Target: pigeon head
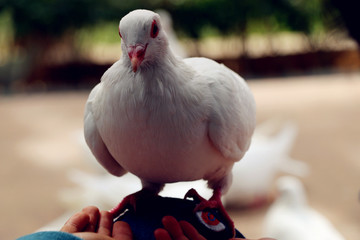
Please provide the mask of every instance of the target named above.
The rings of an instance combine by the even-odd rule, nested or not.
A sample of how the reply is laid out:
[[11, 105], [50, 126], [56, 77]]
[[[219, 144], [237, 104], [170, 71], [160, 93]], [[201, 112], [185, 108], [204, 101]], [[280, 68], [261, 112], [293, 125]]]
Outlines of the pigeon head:
[[277, 181], [277, 188], [279, 192], [282, 203], [286, 204], [291, 207], [295, 208], [297, 207], [301, 207], [307, 204], [306, 198], [306, 194], [302, 182], [298, 179], [294, 177], [290, 176], [281, 176]]
[[168, 43], [166, 35], [162, 28], [159, 15], [151, 11], [145, 10], [136, 10], [129, 13], [120, 20], [119, 29], [119, 34], [122, 40], [121, 44], [123, 53], [124, 60], [128, 62], [134, 72], [138, 71], [140, 67], [146, 66], [158, 63], [159, 58], [164, 55], [168, 47]]

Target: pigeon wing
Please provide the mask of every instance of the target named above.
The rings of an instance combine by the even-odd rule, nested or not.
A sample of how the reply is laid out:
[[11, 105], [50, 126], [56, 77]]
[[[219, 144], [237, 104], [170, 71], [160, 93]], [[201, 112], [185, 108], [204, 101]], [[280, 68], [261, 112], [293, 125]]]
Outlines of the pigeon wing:
[[98, 130], [96, 123], [95, 115], [94, 111], [98, 110], [94, 106], [96, 100], [96, 96], [101, 88], [101, 83], [99, 83], [91, 92], [87, 101], [85, 109], [84, 122], [84, 131], [85, 139], [89, 147], [93, 154], [102, 166], [112, 174], [116, 176], [120, 176], [126, 173], [126, 172], [112, 156], [108, 150]]
[[189, 58], [184, 61], [194, 68], [198, 75], [199, 81], [206, 81], [212, 96], [212, 100], [209, 107], [210, 108], [208, 121], [208, 135], [210, 140], [213, 144], [222, 154], [226, 158], [236, 161], [240, 160], [248, 149], [255, 126], [255, 102], [253, 96], [244, 80], [238, 75], [227, 67], [212, 60], [204, 58]]

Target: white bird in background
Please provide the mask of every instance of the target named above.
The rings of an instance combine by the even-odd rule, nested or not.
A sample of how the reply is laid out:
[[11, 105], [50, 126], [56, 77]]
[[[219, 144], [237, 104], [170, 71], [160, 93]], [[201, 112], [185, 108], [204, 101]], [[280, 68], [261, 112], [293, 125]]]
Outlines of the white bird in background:
[[255, 124], [255, 104], [253, 96], [245, 82], [240, 76], [223, 65], [206, 58], [189, 58], [183, 60], [173, 55], [169, 48], [167, 38], [160, 21], [159, 15], [147, 10], [135, 10], [121, 19], [119, 27], [119, 33], [122, 39], [121, 44], [123, 54], [120, 60], [107, 70], [99, 83], [90, 93], [85, 110], [85, 125], [84, 129], [86, 142], [94, 155], [104, 168], [114, 175], [121, 176], [129, 171], [140, 178], [143, 186], [141, 191], [126, 198], [113, 211], [114, 215], [123, 209], [125, 205], [137, 199], [147, 192], [158, 194], [166, 183], [204, 179], [215, 192], [208, 202], [200, 203], [199, 210], [212, 205], [222, 207], [220, 198], [231, 184], [231, 170], [235, 162], [241, 159], [249, 147]]
[[280, 240], [343, 240], [345, 239], [324, 216], [308, 206], [306, 199], [306, 195], [304, 191], [303, 186], [300, 180], [294, 177], [285, 176], [278, 179], [277, 185], [280, 196], [278, 198], [268, 211], [265, 217], [264, 224], [264, 235]]
[[235, 165], [233, 169], [233, 183], [229, 189], [228, 193], [224, 197], [224, 202], [227, 207], [238, 207], [243, 208], [260, 206], [269, 202], [272, 198], [272, 186], [275, 179], [280, 172], [291, 174], [301, 177], [305, 177], [309, 171], [306, 163], [290, 158], [290, 153], [297, 134], [297, 128], [293, 123], [289, 122], [283, 125], [281, 129], [273, 135], [273, 133], [279, 123], [275, 120], [269, 120], [257, 126], [252, 139], [252, 143], [247, 153], [240, 163]]
[[165, 32], [166, 33], [169, 44], [169, 46], [172, 52], [176, 55], [182, 58], [184, 58], [188, 56], [188, 54], [179, 41], [173, 28], [173, 24], [172, 19], [170, 13], [163, 9], [159, 9], [155, 11], [160, 16], [162, 27]]

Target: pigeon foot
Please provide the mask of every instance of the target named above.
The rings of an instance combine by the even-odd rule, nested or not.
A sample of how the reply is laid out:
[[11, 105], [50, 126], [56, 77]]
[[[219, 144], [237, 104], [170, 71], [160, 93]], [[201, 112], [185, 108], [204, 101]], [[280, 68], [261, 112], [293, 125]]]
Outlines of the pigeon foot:
[[157, 196], [157, 193], [149, 190], [147, 189], [143, 189], [139, 191], [134, 193], [127, 196], [116, 206], [110, 210], [108, 211], [115, 217], [116, 217], [123, 213], [126, 210], [130, 208], [132, 208], [136, 213], [136, 209], [137, 201], [141, 199], [151, 198], [152, 197]]

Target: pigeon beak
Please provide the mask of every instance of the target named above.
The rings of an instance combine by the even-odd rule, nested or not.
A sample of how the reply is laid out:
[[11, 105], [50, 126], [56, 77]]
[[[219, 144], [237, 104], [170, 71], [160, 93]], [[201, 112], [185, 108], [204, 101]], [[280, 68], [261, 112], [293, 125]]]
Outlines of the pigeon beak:
[[144, 59], [146, 51], [147, 45], [137, 44], [136, 45], [130, 46], [128, 48], [128, 54], [130, 59], [133, 72], [136, 72], [138, 68]]

